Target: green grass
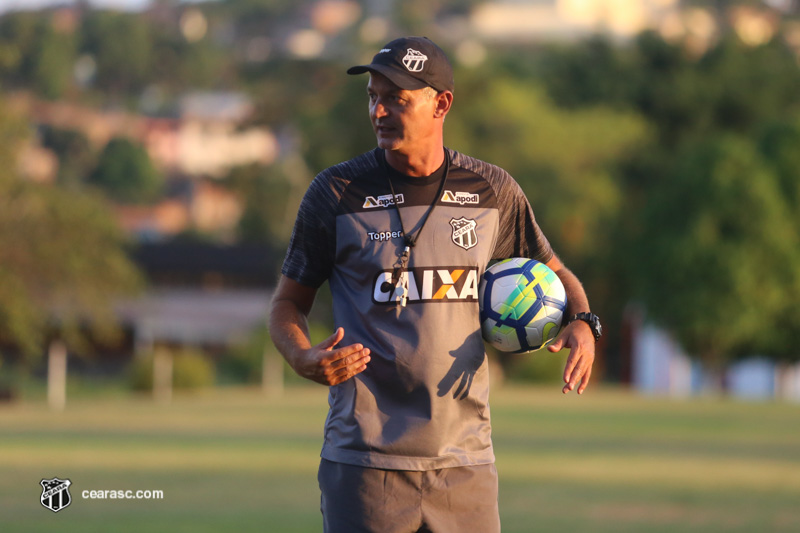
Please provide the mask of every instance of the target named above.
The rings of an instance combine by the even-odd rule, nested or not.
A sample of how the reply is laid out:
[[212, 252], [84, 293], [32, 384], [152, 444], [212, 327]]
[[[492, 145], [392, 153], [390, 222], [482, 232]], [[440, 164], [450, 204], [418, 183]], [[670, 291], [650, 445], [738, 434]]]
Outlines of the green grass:
[[[321, 529], [316, 473], [327, 396], [323, 387], [291, 387], [282, 398], [269, 398], [254, 390], [230, 389], [176, 396], [171, 405], [158, 405], [144, 397], [77, 395], [62, 414], [50, 413], [39, 399], [0, 407], [0, 531], [7, 532], [120, 532], [315, 532]], [[794, 532], [800, 530], [800, 406], [776, 403], [746, 403], [717, 399], [669, 401], [595, 387], [582, 397], [561, 395], [558, 387], [507, 387], [493, 391], [492, 410], [504, 532], [557, 531], [576, 529], [594, 532]], [[56, 515], [39, 505], [40, 478], [67, 477], [72, 481], [73, 505]], [[80, 493], [87, 489], [163, 490], [164, 500], [84, 500]]]

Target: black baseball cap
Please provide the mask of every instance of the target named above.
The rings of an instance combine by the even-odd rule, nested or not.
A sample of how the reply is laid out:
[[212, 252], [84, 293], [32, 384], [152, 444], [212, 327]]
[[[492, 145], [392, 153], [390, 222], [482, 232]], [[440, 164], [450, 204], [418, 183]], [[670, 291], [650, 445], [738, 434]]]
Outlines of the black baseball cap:
[[347, 73], [352, 75], [370, 72], [377, 72], [385, 76], [396, 85], [402, 89], [415, 90], [429, 86], [439, 91], [454, 91], [454, 82], [452, 66], [442, 49], [426, 37], [402, 37], [394, 40], [386, 44], [373, 58], [371, 64], [355, 66], [348, 69]]

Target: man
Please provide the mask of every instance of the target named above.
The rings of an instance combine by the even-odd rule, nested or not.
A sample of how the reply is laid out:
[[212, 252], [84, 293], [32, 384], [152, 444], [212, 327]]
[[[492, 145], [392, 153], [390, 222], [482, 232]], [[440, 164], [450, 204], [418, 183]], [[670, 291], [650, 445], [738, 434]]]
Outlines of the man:
[[[409, 37], [391, 41], [377, 53], [370, 64], [350, 68], [348, 74], [368, 73], [369, 114], [379, 147], [324, 171], [312, 182], [302, 202], [272, 306], [269, 328], [274, 342], [298, 375], [331, 387], [319, 476], [325, 532], [494, 532], [500, 529], [488, 402], [488, 371], [478, 318], [477, 285], [489, 260], [523, 255], [544, 262], [558, 274], [566, 289], [572, 318], [549, 349], [554, 352], [569, 347], [563, 390], [582, 393], [589, 381], [599, 326], [578, 280], [557, 258], [535, 220], [531, 207], [516, 182], [500, 168], [443, 147], [443, 123], [453, 101], [453, 68], [440, 48], [427, 38]], [[319, 286], [327, 279], [332, 293], [336, 332], [320, 344], [311, 346], [306, 320]]]

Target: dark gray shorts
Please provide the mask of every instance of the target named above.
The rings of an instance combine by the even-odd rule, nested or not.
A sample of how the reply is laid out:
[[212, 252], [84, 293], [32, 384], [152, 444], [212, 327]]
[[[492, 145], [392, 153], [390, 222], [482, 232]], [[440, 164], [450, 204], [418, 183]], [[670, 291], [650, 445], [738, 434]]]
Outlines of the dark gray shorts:
[[322, 494], [321, 505], [325, 533], [409, 533], [416, 532], [449, 533], [479, 532], [484, 533], [500, 533], [497, 472], [494, 464], [450, 468], [428, 471], [398, 471], [367, 468], [322, 460], [320, 465], [318, 479]]

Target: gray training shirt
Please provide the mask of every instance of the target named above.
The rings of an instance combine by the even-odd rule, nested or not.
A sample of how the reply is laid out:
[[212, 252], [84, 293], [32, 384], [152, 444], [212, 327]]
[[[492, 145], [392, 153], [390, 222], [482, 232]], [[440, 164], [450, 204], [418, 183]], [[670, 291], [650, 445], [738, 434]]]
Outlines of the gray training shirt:
[[[517, 183], [501, 168], [447, 149], [451, 163], [444, 188], [411, 252], [408, 267], [397, 285], [407, 287], [408, 305], [400, 307], [388, 282], [404, 244], [398, 208], [406, 231], [416, 237], [422, 220], [438, 193], [446, 164], [430, 177], [407, 177], [390, 168], [384, 161], [383, 149], [376, 149], [321, 172], [311, 184], [302, 201], [282, 270], [283, 274], [301, 284], [316, 288], [328, 279], [332, 295], [335, 325], [344, 327], [345, 336], [339, 346], [360, 343], [371, 350], [371, 359], [365, 371], [331, 389], [321, 457], [336, 462], [383, 469], [426, 470], [494, 462], [488, 401], [489, 375], [479, 323], [478, 286], [486, 265], [492, 258], [529, 257], [546, 263], [554, 253], [535, 221], [531, 207]], [[391, 174], [396, 196], [393, 203], [387, 173]]]

